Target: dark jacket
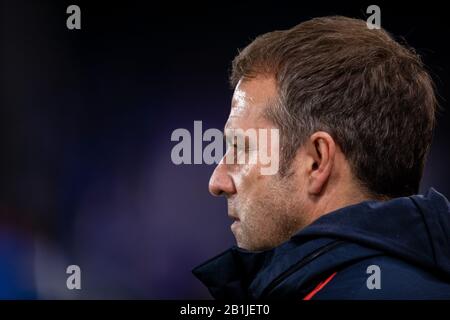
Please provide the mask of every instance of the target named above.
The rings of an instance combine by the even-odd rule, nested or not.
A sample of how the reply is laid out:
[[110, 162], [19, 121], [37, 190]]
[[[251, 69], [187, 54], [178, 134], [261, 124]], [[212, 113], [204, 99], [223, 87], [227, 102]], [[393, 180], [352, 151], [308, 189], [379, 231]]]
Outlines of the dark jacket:
[[249, 252], [235, 246], [206, 262], [193, 270], [194, 275], [206, 285], [214, 298], [239, 300], [282, 299], [450, 299], [450, 206], [448, 200], [441, 194], [431, 188], [425, 196], [419, 195], [398, 198], [387, 201], [367, 201], [340, 209], [325, 215], [293, 236], [290, 240], [271, 250], [259, 252]]

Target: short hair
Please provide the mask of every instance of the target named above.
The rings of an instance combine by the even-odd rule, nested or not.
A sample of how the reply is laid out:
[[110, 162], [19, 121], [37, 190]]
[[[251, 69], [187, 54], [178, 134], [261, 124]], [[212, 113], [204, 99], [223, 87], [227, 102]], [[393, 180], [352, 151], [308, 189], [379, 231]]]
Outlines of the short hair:
[[277, 102], [268, 108], [267, 116], [279, 127], [281, 136], [280, 175], [286, 175], [299, 148], [310, 135], [319, 130], [328, 132], [337, 143], [348, 160], [353, 173], [359, 185], [372, 195], [390, 198], [414, 194], [418, 192], [425, 162], [432, 138], [437, 104], [433, 83], [420, 58], [411, 47], [397, 42], [383, 29], [368, 29], [366, 21], [338, 16], [311, 19], [288, 30], [270, 32], [259, 36], [237, 55], [233, 61], [230, 82], [234, 88], [240, 79], [247, 80], [259, 75], [275, 77], [277, 85]]

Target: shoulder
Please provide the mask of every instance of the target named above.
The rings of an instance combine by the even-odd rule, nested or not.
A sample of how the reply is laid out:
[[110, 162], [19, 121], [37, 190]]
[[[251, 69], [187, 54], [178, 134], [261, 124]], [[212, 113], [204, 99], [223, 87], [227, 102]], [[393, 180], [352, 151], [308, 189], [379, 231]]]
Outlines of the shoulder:
[[423, 269], [396, 258], [385, 256], [378, 256], [352, 264], [338, 271], [335, 277], [321, 290], [314, 297], [314, 299], [450, 299], [450, 283]]

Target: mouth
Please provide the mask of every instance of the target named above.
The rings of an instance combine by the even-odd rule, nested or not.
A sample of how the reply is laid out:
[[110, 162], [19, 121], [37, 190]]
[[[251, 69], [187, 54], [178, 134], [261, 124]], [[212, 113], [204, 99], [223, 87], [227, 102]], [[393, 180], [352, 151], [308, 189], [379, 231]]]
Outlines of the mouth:
[[232, 232], [234, 233], [236, 228], [237, 228], [240, 223], [240, 219], [237, 217], [230, 215], [227, 216], [231, 219], [232, 219], [233, 222], [230, 226]]
[[231, 233], [232, 232], [235, 236], [236, 237], [237, 235], [237, 231], [240, 225], [240, 221], [239, 220], [235, 220], [230, 226]]

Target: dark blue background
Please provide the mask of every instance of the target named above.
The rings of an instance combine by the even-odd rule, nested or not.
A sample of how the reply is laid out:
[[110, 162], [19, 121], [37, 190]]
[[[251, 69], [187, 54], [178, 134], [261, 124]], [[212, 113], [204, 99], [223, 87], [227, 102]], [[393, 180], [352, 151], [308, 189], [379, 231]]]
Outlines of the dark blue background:
[[[207, 186], [213, 165], [172, 165], [170, 152], [175, 143], [170, 141], [172, 131], [178, 127], [193, 131], [193, 120], [203, 120], [203, 128], [222, 128], [227, 118], [231, 94], [228, 82], [229, 64], [238, 51], [259, 34], [277, 29], [286, 29], [313, 17], [338, 14], [365, 19], [368, 2], [353, 3], [331, 2], [253, 2], [161, 3], [129, 1], [119, 3], [92, 1], [20, 1], [2, 1], [1, 14], [2, 92], [0, 126], [0, 297], [47, 298], [208, 298], [209, 294], [189, 272], [193, 267], [233, 244], [224, 199], [214, 199], [208, 193]], [[422, 55], [436, 82], [442, 107], [429, 160], [424, 175], [422, 190], [432, 186], [446, 195], [450, 195], [449, 168], [450, 158], [448, 138], [450, 134], [448, 104], [450, 84], [448, 39], [449, 35], [448, 19], [443, 4], [409, 4], [395, 6], [380, 2], [383, 28], [405, 38]], [[78, 264], [82, 271], [82, 290], [74, 292], [66, 289], [66, 266]], [[66, 29], [66, 7], [77, 3], [81, 8], [81, 30]]]

